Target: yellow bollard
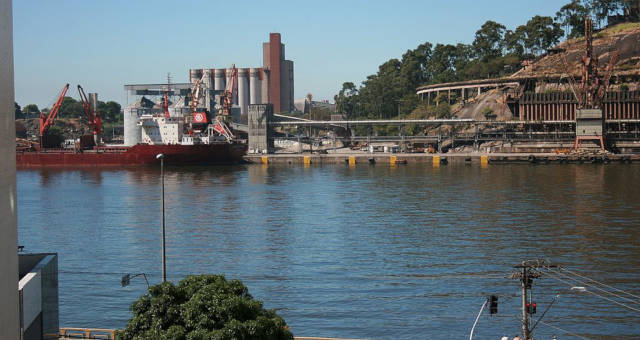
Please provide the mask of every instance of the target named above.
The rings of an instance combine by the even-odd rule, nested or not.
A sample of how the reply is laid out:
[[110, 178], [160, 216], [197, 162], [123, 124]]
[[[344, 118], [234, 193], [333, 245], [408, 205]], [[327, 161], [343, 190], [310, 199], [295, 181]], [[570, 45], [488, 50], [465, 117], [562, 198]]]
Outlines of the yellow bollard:
[[305, 156], [304, 155], [303, 160], [304, 165], [310, 165], [311, 163], [311, 161], [310, 156]]
[[436, 167], [440, 166], [440, 156], [433, 156], [432, 159], [432, 163], [434, 167]]
[[261, 162], [263, 165], [267, 165], [268, 163], [268, 157], [264, 156], [261, 157]]
[[481, 167], [487, 167], [488, 165], [488, 157], [483, 155], [482, 157], [481, 155]]
[[354, 156], [349, 156], [348, 161], [349, 166], [352, 167], [350, 166], [355, 166], [356, 162], [356, 160]]
[[392, 165], [396, 165], [397, 157], [398, 156], [390, 156], [390, 164]]

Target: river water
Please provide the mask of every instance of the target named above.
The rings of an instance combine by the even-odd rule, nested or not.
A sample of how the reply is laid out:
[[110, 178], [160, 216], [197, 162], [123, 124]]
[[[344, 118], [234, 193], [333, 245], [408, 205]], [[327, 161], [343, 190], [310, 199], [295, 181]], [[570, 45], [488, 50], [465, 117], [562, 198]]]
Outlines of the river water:
[[[215, 273], [243, 280], [254, 296], [283, 316], [296, 336], [316, 336], [384, 339], [395, 338], [426, 339], [467, 338], [475, 317], [488, 294], [499, 295], [499, 314], [490, 317], [485, 309], [476, 326], [476, 339], [495, 339], [520, 333], [520, 281], [507, 277], [522, 260], [544, 258], [575, 272], [640, 296], [640, 165], [609, 164], [555, 165], [450, 165], [434, 168], [430, 165], [378, 166], [247, 166], [165, 169], [168, 280], [176, 282], [188, 274]], [[59, 260], [60, 325], [70, 327], [123, 328], [130, 316], [129, 305], [147, 290], [143, 278], [136, 278], [124, 289], [119, 282], [124, 273], [147, 273], [152, 284], [161, 280], [160, 184], [158, 168], [103, 170], [23, 170], [18, 172], [19, 242], [29, 252], [58, 252]], [[640, 337], [640, 313], [585, 292], [569, 291], [570, 287], [585, 284], [563, 280], [555, 274], [533, 281], [538, 318], [556, 295], [560, 296], [534, 331], [537, 339], [569, 339], [573, 333], [592, 339], [630, 339]], [[615, 300], [640, 310], [639, 299]]]

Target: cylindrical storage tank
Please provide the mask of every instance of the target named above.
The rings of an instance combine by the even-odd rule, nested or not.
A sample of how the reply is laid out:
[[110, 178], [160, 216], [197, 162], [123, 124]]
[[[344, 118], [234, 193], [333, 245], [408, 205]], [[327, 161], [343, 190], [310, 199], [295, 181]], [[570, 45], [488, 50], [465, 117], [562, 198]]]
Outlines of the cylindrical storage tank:
[[141, 142], [141, 127], [137, 125], [139, 119], [138, 112], [138, 107], [135, 103], [123, 109], [124, 115], [124, 125], [123, 123], [124, 131], [124, 146], [132, 146], [137, 144]]
[[211, 70], [207, 69], [204, 69], [203, 71], [202, 84], [204, 88], [211, 89], [213, 85], [212, 81], [212, 77]]
[[202, 77], [202, 70], [200, 69], [190, 69], [190, 83], [193, 84], [199, 79]]
[[215, 69], [214, 72], [214, 90], [219, 91], [224, 91], [225, 89], [225, 78], [224, 69]]
[[238, 103], [240, 110], [241, 115], [244, 115], [248, 113], [249, 97], [249, 88], [248, 69], [238, 69]]
[[[226, 83], [227, 85], [230, 84], [233, 70], [232, 68], [227, 68], [225, 72], [226, 76]], [[238, 100], [237, 93], [234, 93], [232, 103], [233, 104], [237, 105], [238, 104]], [[233, 89], [230, 90], [233, 91]]]
[[262, 86], [261, 97], [261, 104], [265, 104], [269, 103], [269, 71], [264, 69], [262, 69], [262, 76], [263, 74], [261, 88]]
[[251, 68], [249, 72], [250, 94], [250, 104], [261, 104], [261, 82], [259, 72], [260, 70], [255, 68]]

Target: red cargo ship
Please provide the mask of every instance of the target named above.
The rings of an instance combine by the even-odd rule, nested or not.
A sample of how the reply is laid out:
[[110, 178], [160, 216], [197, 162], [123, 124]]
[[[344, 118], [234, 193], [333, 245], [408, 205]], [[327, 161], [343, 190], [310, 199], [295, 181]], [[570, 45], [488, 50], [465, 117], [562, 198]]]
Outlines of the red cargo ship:
[[156, 157], [160, 153], [165, 156], [164, 162], [169, 165], [204, 165], [233, 164], [241, 162], [247, 148], [246, 144], [222, 142], [218, 143], [191, 145], [154, 145], [140, 144], [130, 147], [100, 147], [90, 150], [77, 151], [64, 149], [46, 149], [39, 151], [16, 151], [17, 167], [69, 166], [73, 167], [112, 166], [134, 166], [158, 164]]

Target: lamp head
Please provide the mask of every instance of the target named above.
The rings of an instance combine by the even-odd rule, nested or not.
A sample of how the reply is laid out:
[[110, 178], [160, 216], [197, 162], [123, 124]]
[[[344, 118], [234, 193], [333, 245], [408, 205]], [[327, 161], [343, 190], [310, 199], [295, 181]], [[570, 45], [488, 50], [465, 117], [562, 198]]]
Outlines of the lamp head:
[[164, 158], [164, 154], [161, 153], [156, 155], [156, 159], [162, 159]]

